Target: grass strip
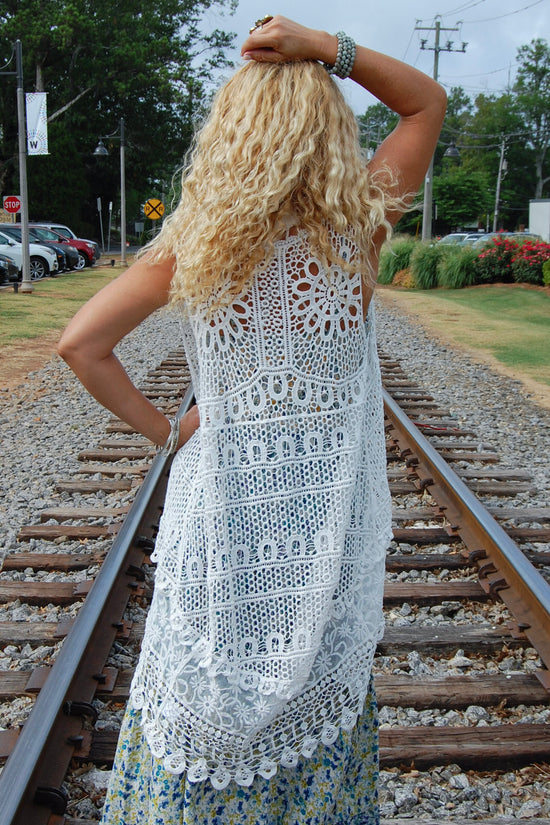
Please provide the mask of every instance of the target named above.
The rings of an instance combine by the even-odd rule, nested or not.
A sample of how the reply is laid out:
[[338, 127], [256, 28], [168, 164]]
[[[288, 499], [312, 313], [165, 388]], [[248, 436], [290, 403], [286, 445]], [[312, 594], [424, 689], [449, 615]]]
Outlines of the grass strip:
[[124, 266], [88, 268], [79, 271], [64, 273], [53, 279], [45, 279], [34, 283], [34, 292], [29, 294], [17, 293], [10, 289], [0, 291], [0, 345], [5, 346], [25, 340], [38, 338], [45, 334], [62, 330], [80, 307], [103, 287], [124, 271]]
[[448, 289], [426, 290], [401, 290], [385, 287], [380, 290], [382, 300], [397, 303], [406, 313], [416, 317], [427, 329], [464, 348], [487, 354], [519, 377], [523, 376], [550, 387], [550, 295], [547, 291], [512, 285], [486, 285], [454, 290]]

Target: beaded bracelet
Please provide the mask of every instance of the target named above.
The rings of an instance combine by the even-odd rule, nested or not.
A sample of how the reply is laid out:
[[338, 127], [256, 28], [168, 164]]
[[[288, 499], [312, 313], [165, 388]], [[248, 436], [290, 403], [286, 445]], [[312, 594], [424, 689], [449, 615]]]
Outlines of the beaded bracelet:
[[174, 454], [177, 450], [180, 434], [180, 422], [179, 418], [175, 417], [173, 418], [169, 418], [170, 428], [170, 433], [164, 445], [161, 449], [161, 452], [166, 455]]
[[338, 45], [336, 61], [333, 65], [325, 63], [323, 65], [330, 75], [335, 75], [342, 79], [347, 78], [351, 73], [355, 61], [356, 47], [355, 41], [350, 37], [341, 31], [336, 34]]

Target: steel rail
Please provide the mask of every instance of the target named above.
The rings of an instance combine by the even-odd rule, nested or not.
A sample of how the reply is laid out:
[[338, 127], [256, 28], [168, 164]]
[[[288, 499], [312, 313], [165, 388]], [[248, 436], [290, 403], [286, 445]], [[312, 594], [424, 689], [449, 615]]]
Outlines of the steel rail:
[[[481, 559], [480, 579], [491, 592], [497, 592], [518, 623], [519, 628], [537, 650], [546, 667], [550, 669], [550, 585], [472, 492], [401, 409], [385, 389], [383, 395], [385, 408], [393, 426], [399, 433], [400, 438], [415, 455], [430, 477], [424, 480], [433, 483], [433, 497], [443, 507], [452, 527], [472, 550], [471, 557]], [[547, 669], [538, 676], [550, 691], [549, 674]]]
[[[106, 616], [116, 616], [110, 621], [119, 621], [139, 574], [139, 567], [147, 551], [139, 547], [138, 535], [149, 516], [154, 523], [157, 514], [150, 511], [152, 496], [168, 473], [171, 462], [163, 453], [158, 453], [154, 460], [81, 608], [26, 721], [0, 776], [0, 823], [6, 825], [40, 825], [47, 823], [51, 814], [63, 814], [65, 801], [61, 787], [67, 767], [74, 752], [84, 740], [82, 718], [88, 715], [93, 716], [92, 701], [106, 660], [117, 632], [117, 626], [106, 627]], [[179, 408], [178, 417], [187, 411], [192, 403], [193, 391], [190, 385]]]

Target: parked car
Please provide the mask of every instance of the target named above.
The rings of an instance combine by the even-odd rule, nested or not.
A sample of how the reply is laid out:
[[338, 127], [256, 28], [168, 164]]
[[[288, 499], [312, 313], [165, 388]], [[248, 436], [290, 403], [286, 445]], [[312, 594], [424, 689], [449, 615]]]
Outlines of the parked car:
[[471, 232], [473, 233], [468, 233], [465, 237], [461, 242], [461, 246], [467, 246], [471, 245], [479, 239], [486, 233], [478, 232]]
[[519, 232], [497, 232], [495, 233], [485, 233], [480, 236], [479, 235], [471, 245], [475, 248], [479, 248], [494, 240], [504, 238], [520, 242], [529, 241], [533, 241], [537, 242], [543, 239], [539, 236], [531, 233]]
[[442, 237], [438, 240], [438, 244], [448, 245], [449, 244], [454, 245], [462, 243], [462, 242], [467, 235], [467, 233], [451, 233]]
[[29, 231], [35, 241], [48, 245], [55, 246], [63, 251], [66, 257], [67, 269], [72, 270], [77, 269], [81, 269], [86, 265], [84, 253], [68, 242], [66, 238], [51, 230], [45, 227], [40, 227], [30, 226]]
[[94, 262], [93, 257], [93, 251], [88, 242], [81, 239], [72, 239], [69, 241], [67, 237], [50, 228], [44, 226], [31, 224], [30, 227], [41, 232], [45, 232], [55, 237], [58, 243], [70, 245], [77, 251], [78, 258], [75, 269], [80, 270], [90, 265]]
[[[67, 270], [68, 266], [65, 248], [59, 243], [56, 245], [50, 242], [45, 242], [35, 234], [31, 228], [29, 228], [29, 240], [47, 247], [56, 255], [58, 263], [58, 271], [61, 272]], [[2, 231], [7, 234], [20, 244], [22, 241], [22, 233], [21, 226], [16, 224], [11, 224], [2, 227]]]
[[0, 285], [2, 285], [17, 282], [19, 278], [19, 272], [18, 268], [12, 259], [4, 255], [0, 254]]
[[[38, 280], [51, 274], [57, 273], [58, 269], [58, 263], [56, 255], [48, 248], [39, 244], [33, 243], [29, 243], [30, 263], [30, 274], [31, 280]], [[10, 236], [0, 230], [0, 252], [8, 257], [15, 263], [20, 273], [22, 270], [22, 261], [23, 257], [22, 244], [17, 242]]]
[[536, 243], [544, 241], [541, 236], [537, 234], [528, 232], [513, 232], [509, 233], [510, 237], [520, 242], [529, 241], [535, 242]]
[[[101, 255], [98, 244], [92, 240], [80, 238], [67, 226], [62, 224], [45, 221], [32, 221], [32, 226], [40, 226], [48, 228], [67, 238], [72, 245], [83, 251], [86, 257], [86, 265], [91, 265], [97, 261]], [[76, 243], [76, 240], [88, 246], [84, 247]]]

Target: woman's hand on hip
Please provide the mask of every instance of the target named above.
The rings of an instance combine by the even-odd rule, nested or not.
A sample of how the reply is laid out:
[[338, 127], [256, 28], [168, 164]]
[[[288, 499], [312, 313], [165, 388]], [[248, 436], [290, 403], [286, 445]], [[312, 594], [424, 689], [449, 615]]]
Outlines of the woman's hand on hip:
[[194, 405], [180, 418], [180, 434], [177, 449], [179, 450], [191, 437], [200, 425], [199, 412], [198, 406]]

